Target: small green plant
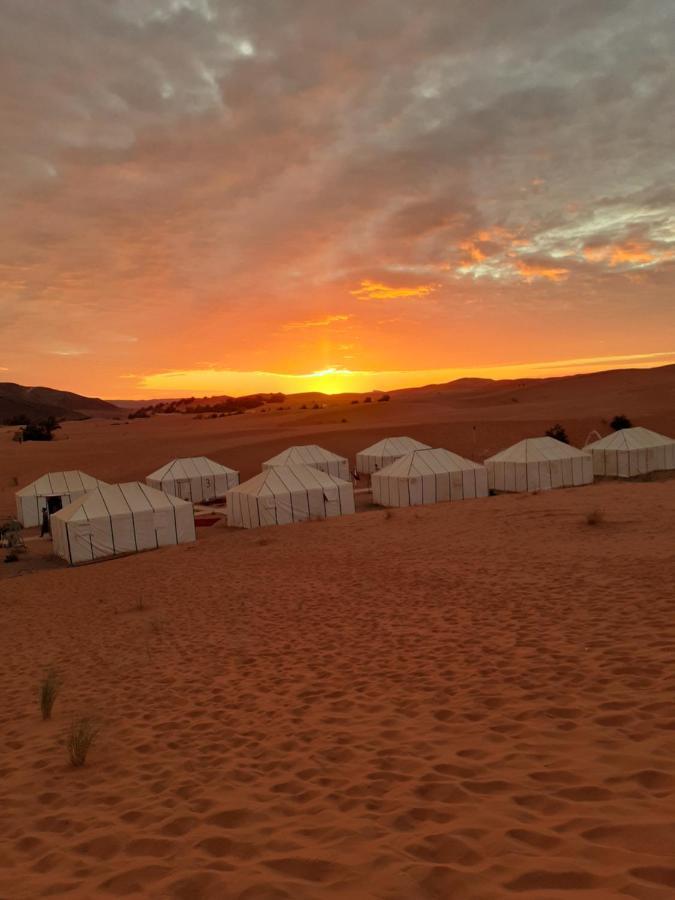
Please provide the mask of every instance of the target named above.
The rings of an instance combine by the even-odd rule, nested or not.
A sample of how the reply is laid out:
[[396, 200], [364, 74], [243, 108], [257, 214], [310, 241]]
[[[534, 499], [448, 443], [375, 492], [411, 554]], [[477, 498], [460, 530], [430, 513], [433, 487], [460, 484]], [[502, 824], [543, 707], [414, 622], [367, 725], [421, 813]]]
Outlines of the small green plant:
[[70, 761], [73, 767], [80, 767], [84, 765], [89, 751], [99, 732], [99, 727], [93, 719], [88, 717], [84, 717], [77, 720], [73, 721], [67, 739], [67, 749]]
[[40, 708], [43, 720], [51, 720], [52, 710], [58, 694], [60, 685], [56, 671], [50, 668], [45, 677], [41, 683], [39, 695], [40, 701]]
[[586, 524], [590, 526], [596, 526], [602, 524], [604, 520], [604, 513], [600, 509], [595, 509], [586, 514]]

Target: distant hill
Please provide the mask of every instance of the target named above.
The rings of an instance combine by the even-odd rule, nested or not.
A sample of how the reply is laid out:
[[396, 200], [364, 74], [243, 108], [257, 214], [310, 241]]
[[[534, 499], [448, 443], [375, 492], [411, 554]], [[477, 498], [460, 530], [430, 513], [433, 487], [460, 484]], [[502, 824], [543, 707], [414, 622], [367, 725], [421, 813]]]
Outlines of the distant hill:
[[[435, 404], [457, 412], [490, 409], [495, 416], [503, 418], [524, 410], [545, 417], [577, 416], [583, 411], [589, 415], [611, 415], [621, 412], [637, 416], [671, 409], [675, 418], [675, 364], [648, 368], [627, 368], [572, 375], [514, 379], [462, 378], [446, 383], [390, 390], [391, 401], [415, 404]], [[117, 406], [135, 410], [143, 407], [153, 412], [195, 412], [206, 408], [246, 406], [252, 398], [219, 395], [210, 397], [151, 400], [114, 400]], [[381, 390], [359, 393], [326, 394], [313, 392], [282, 395], [252, 395], [260, 399], [267, 397], [270, 404], [282, 403], [296, 408], [302, 403], [311, 408], [342, 406], [371, 397], [375, 402], [383, 396]]]
[[110, 402], [73, 393], [44, 387], [30, 387], [8, 382], [0, 384], [0, 422], [5, 423], [16, 417], [23, 416], [32, 421], [38, 421], [52, 416], [58, 419], [74, 420], [87, 418], [92, 415], [111, 413], [117, 408]]

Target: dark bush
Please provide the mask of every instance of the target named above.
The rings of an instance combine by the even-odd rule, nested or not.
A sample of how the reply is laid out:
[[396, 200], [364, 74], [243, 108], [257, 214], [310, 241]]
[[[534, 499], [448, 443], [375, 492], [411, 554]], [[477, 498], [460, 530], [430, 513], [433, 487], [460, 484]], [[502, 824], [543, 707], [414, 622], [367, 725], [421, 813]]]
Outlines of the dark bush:
[[364, 403], [372, 403], [372, 397], [368, 396], [364, 398]]
[[617, 414], [610, 422], [610, 427], [615, 431], [631, 428], [634, 427], [628, 417], [622, 414]]
[[35, 423], [30, 423], [22, 428], [21, 437], [24, 442], [29, 441], [51, 441], [53, 438], [53, 432], [61, 427], [53, 416], [41, 422]]
[[391, 398], [389, 394], [383, 394], [380, 398], [379, 396], [378, 402], [389, 402]]
[[545, 435], [553, 438], [566, 444], [569, 444], [568, 436], [565, 430], [561, 425], [557, 423], [546, 431]]

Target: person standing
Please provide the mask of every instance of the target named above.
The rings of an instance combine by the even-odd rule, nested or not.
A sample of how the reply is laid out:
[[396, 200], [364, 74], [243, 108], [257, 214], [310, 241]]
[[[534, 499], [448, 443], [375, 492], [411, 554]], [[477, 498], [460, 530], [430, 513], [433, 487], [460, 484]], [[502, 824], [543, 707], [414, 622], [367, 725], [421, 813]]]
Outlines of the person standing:
[[40, 536], [43, 537], [47, 534], [50, 534], [50, 526], [49, 515], [47, 507], [43, 507], [42, 511], [42, 515]]

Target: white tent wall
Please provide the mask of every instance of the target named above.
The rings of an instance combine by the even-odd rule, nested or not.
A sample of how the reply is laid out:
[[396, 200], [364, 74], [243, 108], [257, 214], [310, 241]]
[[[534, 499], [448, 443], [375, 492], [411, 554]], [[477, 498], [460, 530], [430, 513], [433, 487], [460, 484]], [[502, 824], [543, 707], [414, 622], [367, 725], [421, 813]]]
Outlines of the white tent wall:
[[371, 481], [373, 502], [385, 506], [410, 506], [483, 497], [488, 495], [487, 471], [484, 467], [442, 449], [426, 449], [416, 451], [396, 460], [383, 470], [373, 473]]
[[361, 451], [356, 454], [356, 470], [361, 474], [371, 474], [387, 467], [397, 460], [416, 450], [431, 449], [428, 445], [406, 436], [399, 436], [384, 439]]
[[25, 487], [16, 492], [15, 496], [18, 521], [26, 528], [35, 527], [41, 524], [43, 508], [47, 507], [49, 501], [53, 498], [59, 498], [62, 508], [68, 505], [88, 491], [94, 489], [100, 484], [106, 484], [86, 473], [76, 470], [47, 473]]
[[316, 445], [301, 445], [288, 448], [262, 464], [263, 470], [285, 466], [303, 465], [312, 467], [338, 478], [349, 480], [350, 476], [349, 463], [347, 459]]
[[199, 503], [224, 498], [228, 490], [239, 483], [239, 473], [205, 457], [175, 459], [147, 477], [145, 483], [156, 489], [194, 503]]
[[52, 516], [52, 532], [54, 552], [73, 564], [197, 540], [192, 504], [161, 492], [138, 482], [121, 485], [105, 485], [84, 495], [69, 506]]
[[286, 524], [355, 513], [353, 490], [351, 483], [309, 466], [272, 466], [248, 481], [229, 491], [227, 495], [228, 525], [247, 528]]
[[583, 448], [592, 455], [594, 474], [601, 476], [630, 478], [658, 471], [669, 471], [675, 469], [675, 441], [662, 435], [640, 427], [617, 431]]
[[488, 477], [488, 485], [491, 490], [507, 492], [529, 492], [576, 486], [593, 483], [593, 462], [590, 454], [569, 446], [550, 438], [535, 438], [523, 441], [485, 461]]

